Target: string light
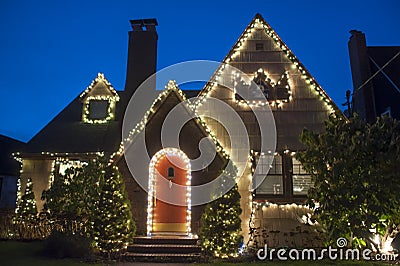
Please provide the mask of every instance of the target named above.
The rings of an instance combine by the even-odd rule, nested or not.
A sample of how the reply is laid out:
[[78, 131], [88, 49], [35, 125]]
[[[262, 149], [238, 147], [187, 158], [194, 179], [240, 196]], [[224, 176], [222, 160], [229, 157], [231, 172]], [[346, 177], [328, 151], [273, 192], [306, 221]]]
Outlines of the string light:
[[[78, 158], [87, 157], [88, 159], [92, 159], [98, 157], [102, 157], [104, 156], [104, 152], [96, 152], [76, 153], [55, 152], [42, 151], [40, 154], [41, 156], [54, 159], [55, 160], [65, 160], [69, 158], [71, 159], [74, 158]], [[14, 152], [16, 153], [12, 153], [13, 158], [18, 161], [22, 163], [23, 159], [24, 158], [32, 156], [38, 156], [35, 154], [24, 153], [18, 152]]]
[[[106, 79], [103, 73], [98, 73], [97, 77], [93, 80], [91, 84], [83, 91], [80, 97], [84, 104], [83, 105], [82, 120], [84, 123], [95, 124], [102, 124], [106, 123], [114, 118], [115, 108], [116, 102], [118, 102], [120, 98], [116, 91], [112, 86], [110, 82]], [[107, 115], [102, 119], [94, 119], [90, 118], [90, 105], [91, 101], [108, 101]], [[104, 83], [110, 93], [106, 95], [104, 94], [96, 95], [96, 85], [100, 83]]]
[[[278, 108], [282, 107], [282, 104], [289, 102], [292, 98], [291, 93], [292, 95], [291, 89], [289, 83], [289, 74], [286, 70], [281, 76], [277, 83], [270, 79], [268, 73], [264, 69], [260, 68], [258, 71], [253, 74], [253, 81], [262, 88], [256, 81], [261, 79], [262, 82], [266, 82], [266, 85], [271, 87], [275, 91], [271, 92], [275, 99], [267, 99], [267, 101], [263, 100], [254, 100], [250, 101], [250, 100], [237, 99], [237, 95], [235, 92], [233, 95], [233, 99], [237, 104], [242, 105], [247, 105], [250, 107], [257, 107], [269, 105], [272, 107], [276, 106]], [[288, 83], [284, 87], [285, 91], [285, 95], [282, 97], [278, 97], [278, 90], [283, 88], [279, 86], [283, 83]], [[262, 77], [266, 77], [263, 80]]]
[[110, 156], [110, 164], [111, 164], [124, 153], [124, 145], [129, 145], [133, 140], [135, 136], [144, 130], [147, 123], [151, 115], [156, 112], [157, 108], [156, 106], [160, 106], [159, 103], [167, 98], [168, 95], [173, 91], [177, 94], [181, 101], [185, 103], [188, 109], [193, 112], [196, 120], [200, 125], [203, 129], [206, 134], [208, 135], [215, 145], [217, 150], [225, 158], [229, 160], [231, 155], [227, 152], [224, 148], [210, 128], [208, 126], [204, 118], [197, 114], [195, 110], [193, 105], [189, 104], [186, 97], [182, 91], [177, 85], [175, 80], [170, 80], [163, 90], [153, 102], [151, 106], [148, 110], [144, 115], [141, 121], [137, 123], [129, 133], [127, 137], [120, 143], [119, 149]]
[[[238, 257], [239, 247], [242, 246], [241, 239], [241, 222], [240, 215], [242, 211], [240, 203], [241, 199], [237, 183], [230, 190], [221, 197], [207, 204], [205, 210], [202, 215], [200, 237], [203, 251], [215, 257], [221, 258]], [[237, 176], [237, 167], [233, 167], [224, 170], [222, 174], [225, 178], [220, 179], [221, 183], [217, 185], [222, 187], [229, 184], [228, 179], [235, 180]]]
[[191, 235], [191, 216], [192, 212], [191, 207], [191, 169], [190, 160], [185, 153], [178, 149], [174, 148], [166, 148], [157, 152], [152, 158], [149, 165], [149, 172], [148, 195], [147, 220], [147, 235], [151, 236], [153, 232], [153, 218], [154, 205], [153, 201], [156, 199], [155, 180], [155, 166], [159, 159], [165, 156], [170, 156], [179, 157], [183, 161], [185, 165], [186, 175], [186, 203], [187, 207], [186, 220], [186, 231], [187, 235]]
[[[217, 87], [213, 81], [219, 80], [225, 68], [224, 64], [232, 64], [231, 62], [240, 55], [248, 39], [252, 37], [257, 30], [264, 30], [267, 35], [275, 42], [276, 47], [280, 48], [292, 64], [292, 68], [297, 69], [302, 74], [309, 89], [314, 91], [319, 94], [330, 114], [341, 114], [341, 112], [332, 100], [293, 53], [274, 31], [270, 25], [261, 17], [256, 17], [247, 27], [223, 61], [219, 68], [215, 72], [210, 82], [208, 82], [199, 94], [196, 100], [193, 104], [195, 108], [196, 108], [206, 101], [204, 100], [209, 97], [211, 92]], [[270, 105], [273, 106], [282, 107], [282, 102], [276, 102], [272, 101]], [[267, 105], [267, 103], [256, 102], [255, 106]], [[242, 105], [246, 103], [238, 102]]]

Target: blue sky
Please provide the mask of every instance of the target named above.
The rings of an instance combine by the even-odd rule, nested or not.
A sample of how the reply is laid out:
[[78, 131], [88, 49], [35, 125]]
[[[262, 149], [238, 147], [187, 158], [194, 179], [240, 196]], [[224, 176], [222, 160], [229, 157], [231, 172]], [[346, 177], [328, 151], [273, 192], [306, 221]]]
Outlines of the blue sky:
[[398, 0], [383, 0], [291, 1], [252, 0], [246, 1], [227, 0], [177, 1], [66, 1], [20, 1], [2, 0], [0, 4], [0, 30], [1, 34], [0, 49], [0, 133], [26, 142], [32, 137], [89, 85], [99, 72], [103, 72], [117, 90], [123, 90], [125, 80], [129, 19], [148, 18], [157, 18], [159, 39], [158, 46], [158, 69], [183, 61], [201, 59], [221, 61], [256, 13], [261, 13], [338, 105], [345, 101], [345, 90], [352, 88], [347, 46], [350, 29], [357, 29], [366, 33], [368, 45], [400, 45], [399, 23], [398, 14], [400, 4]]

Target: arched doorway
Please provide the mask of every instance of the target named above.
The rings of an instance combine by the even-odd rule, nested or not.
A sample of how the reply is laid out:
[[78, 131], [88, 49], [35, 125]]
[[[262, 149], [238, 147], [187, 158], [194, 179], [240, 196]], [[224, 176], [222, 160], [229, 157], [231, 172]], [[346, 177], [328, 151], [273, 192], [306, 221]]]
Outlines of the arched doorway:
[[[166, 148], [157, 152], [151, 159], [149, 167], [148, 205], [147, 216], [147, 234], [150, 236], [160, 234], [190, 235], [191, 231], [191, 172], [190, 161], [186, 154], [180, 150], [175, 148]], [[173, 204], [162, 201], [162, 199], [167, 199], [176, 203]]]

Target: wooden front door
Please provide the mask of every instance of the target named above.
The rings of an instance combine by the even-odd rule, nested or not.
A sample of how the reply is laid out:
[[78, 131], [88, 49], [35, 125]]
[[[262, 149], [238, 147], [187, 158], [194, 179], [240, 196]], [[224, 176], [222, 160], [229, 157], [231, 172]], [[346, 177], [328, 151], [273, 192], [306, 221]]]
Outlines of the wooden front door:
[[[188, 234], [190, 230], [190, 217], [188, 218], [190, 214], [187, 204], [188, 200], [187, 188], [188, 180], [188, 170], [190, 176], [190, 169], [187, 169], [187, 162], [185, 162], [180, 153], [171, 153], [173, 152], [163, 154], [157, 158], [153, 168], [154, 188], [154, 195], [152, 199], [153, 210], [152, 219], [152, 234], [160, 234], [164, 233], [175, 234]], [[173, 203], [165, 202], [165, 199], [170, 202], [175, 202]], [[180, 185], [182, 186], [176, 186], [175, 184]]]

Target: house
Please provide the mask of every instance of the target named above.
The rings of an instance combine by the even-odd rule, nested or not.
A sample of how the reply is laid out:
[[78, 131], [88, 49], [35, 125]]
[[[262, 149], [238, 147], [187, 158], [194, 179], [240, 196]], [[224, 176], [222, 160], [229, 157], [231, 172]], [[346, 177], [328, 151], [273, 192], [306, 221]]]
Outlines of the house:
[[[186, 185], [200, 186], [215, 180], [231, 161], [237, 168], [242, 211], [242, 231], [246, 243], [267, 243], [271, 246], [299, 246], [319, 240], [304, 220], [311, 211], [303, 206], [308, 189], [312, 184], [310, 177], [294, 157], [296, 152], [305, 148], [297, 138], [304, 128], [322, 132], [326, 119], [331, 115], [343, 116], [341, 112], [305, 67], [261, 15], [257, 14], [248, 25], [204, 87], [196, 91], [182, 91], [174, 81], [168, 82], [164, 91], [155, 91], [156, 84], [150, 82], [147, 87], [158, 95], [137, 123], [128, 123], [126, 132], [124, 116], [130, 106], [129, 101], [142, 82], [156, 72], [157, 38], [156, 19], [131, 20], [132, 29], [129, 33], [128, 56], [126, 83], [124, 90], [116, 90], [103, 74], [99, 74], [88, 87], [35, 136], [28, 142], [26, 151], [16, 155], [22, 160], [21, 189], [25, 187], [28, 176], [33, 179], [38, 208], [42, 207], [41, 192], [49, 187], [54, 176], [70, 166], [76, 165], [102, 154], [116, 164], [123, 175], [137, 229], [137, 234], [152, 236], [157, 234], [188, 235], [197, 234], [204, 205], [191, 206], [192, 199], [202, 194], [194, 191]], [[224, 125], [211, 117], [221, 115], [206, 104], [214, 99], [221, 101], [238, 115], [235, 120], [241, 120], [248, 135], [249, 150], [245, 151], [245, 158], [239, 160], [226, 126], [233, 125], [233, 120]], [[182, 114], [203, 113], [202, 117], [189, 119], [181, 129], [179, 136], [180, 147], [171, 146], [163, 148], [161, 141], [161, 129], [168, 116], [178, 105]], [[216, 147], [216, 154], [204, 170], [190, 165], [204, 152], [199, 147], [205, 138]], [[273, 143], [265, 146], [261, 134], [263, 128], [257, 120], [256, 110], [270, 110], [269, 135]], [[257, 84], [261, 89], [262, 94], [246, 95], [246, 85], [228, 89], [224, 82]], [[159, 200], [166, 194], [173, 195], [176, 204]], [[246, 74], [247, 78], [235, 81], [238, 72]], [[137, 150], [144, 144], [148, 155]], [[230, 68], [238, 69], [235, 73], [225, 73]], [[189, 102], [184, 100], [197, 96]]]
[[398, 104], [400, 101], [400, 77], [399, 73], [400, 65], [400, 46], [367, 46], [365, 34], [357, 30], [352, 30], [348, 45], [353, 84], [353, 111], [357, 113], [368, 122], [374, 122], [378, 116], [385, 115], [398, 119], [400, 118], [400, 108]]
[[13, 159], [12, 153], [17, 150], [24, 150], [25, 143], [19, 141], [0, 134], [0, 211], [6, 211], [13, 210], [16, 204], [17, 180], [20, 174], [20, 168], [21, 166], [19, 162]]

